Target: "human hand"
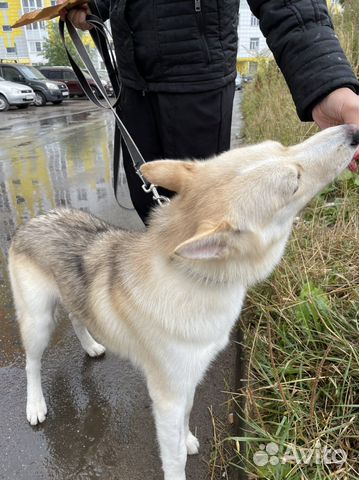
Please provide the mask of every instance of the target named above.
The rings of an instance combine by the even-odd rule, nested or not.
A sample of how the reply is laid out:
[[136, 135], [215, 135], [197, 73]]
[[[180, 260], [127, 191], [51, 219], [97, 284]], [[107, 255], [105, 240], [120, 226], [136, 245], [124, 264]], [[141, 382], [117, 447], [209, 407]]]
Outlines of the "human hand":
[[[86, 22], [86, 16], [91, 13], [90, 9], [87, 3], [85, 3], [77, 7], [72, 8], [69, 10], [64, 10], [60, 15], [61, 20], [65, 20], [66, 15], [73, 25], [77, 28], [84, 31], [92, 28], [92, 26]], [[63, 3], [67, 0], [58, 0], [58, 5]]]
[[348, 88], [340, 88], [332, 92], [313, 108], [312, 115], [313, 119], [321, 129], [324, 129], [333, 126], [343, 124], [353, 124], [359, 127], [359, 96], [350, 89]]

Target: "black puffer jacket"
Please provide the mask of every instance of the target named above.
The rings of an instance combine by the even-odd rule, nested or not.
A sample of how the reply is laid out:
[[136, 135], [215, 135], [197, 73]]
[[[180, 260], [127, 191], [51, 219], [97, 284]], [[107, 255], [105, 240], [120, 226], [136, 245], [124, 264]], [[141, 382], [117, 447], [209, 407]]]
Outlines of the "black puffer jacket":
[[[91, 9], [105, 20], [110, 18], [117, 58], [123, 83], [135, 89], [166, 92], [192, 92], [209, 90], [225, 85], [234, 79], [236, 74], [237, 28], [239, 0], [91, 0]], [[325, 96], [338, 87], [347, 86], [359, 92], [359, 85], [335, 35], [325, 0], [248, 0], [251, 10], [260, 20], [261, 29], [290, 88], [299, 116], [303, 120], [311, 120], [312, 107]]]
[[[152, 91], [181, 92], [192, 92], [209, 90], [226, 85], [236, 77], [237, 32], [239, 0], [96, 0], [100, 15], [103, 19], [110, 18], [117, 59], [124, 84], [137, 89], [147, 89]], [[90, 8], [95, 11], [95, 5]]]

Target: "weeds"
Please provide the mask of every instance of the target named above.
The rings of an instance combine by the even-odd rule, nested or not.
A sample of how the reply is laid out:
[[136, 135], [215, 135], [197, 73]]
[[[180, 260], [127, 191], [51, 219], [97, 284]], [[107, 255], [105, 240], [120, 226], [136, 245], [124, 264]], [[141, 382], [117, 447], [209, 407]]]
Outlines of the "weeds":
[[[226, 472], [229, 464], [236, 470], [242, 460], [251, 479], [290, 480], [354, 480], [359, 478], [359, 320], [359, 269], [358, 264], [359, 210], [358, 176], [348, 171], [313, 200], [297, 220], [283, 260], [268, 280], [249, 292], [245, 308], [242, 313], [240, 327], [244, 330], [248, 371], [246, 387], [231, 396], [230, 401], [239, 404], [243, 395], [246, 399], [245, 411], [237, 408], [238, 416], [243, 416], [246, 423], [246, 438], [232, 437], [217, 439], [216, 472], [222, 471], [217, 460], [222, 459]], [[244, 135], [248, 144], [270, 139], [278, 140], [287, 145], [300, 142], [318, 130], [313, 124], [302, 123], [298, 120], [290, 94], [277, 68], [272, 61], [268, 68], [259, 73], [255, 82], [246, 88], [242, 105], [245, 122]], [[359, 0], [345, 0], [344, 13], [334, 18], [339, 38], [354, 68], [358, 68]], [[241, 440], [247, 451], [242, 453], [238, 446]], [[332, 456], [339, 452], [345, 457], [336, 459]], [[281, 462], [286, 454], [287, 462]]]

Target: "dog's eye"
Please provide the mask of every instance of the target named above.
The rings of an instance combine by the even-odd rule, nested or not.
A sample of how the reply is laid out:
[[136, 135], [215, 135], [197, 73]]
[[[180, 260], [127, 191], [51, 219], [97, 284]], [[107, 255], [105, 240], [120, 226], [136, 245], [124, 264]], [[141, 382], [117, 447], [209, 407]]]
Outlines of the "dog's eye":
[[293, 195], [298, 191], [299, 187], [299, 182], [301, 178], [301, 173], [298, 169], [297, 177], [298, 183], [295, 188], [293, 192]]
[[297, 176], [298, 184], [296, 186], [293, 192], [293, 195], [298, 191], [299, 187], [299, 182], [301, 178], [301, 173], [298, 169]]

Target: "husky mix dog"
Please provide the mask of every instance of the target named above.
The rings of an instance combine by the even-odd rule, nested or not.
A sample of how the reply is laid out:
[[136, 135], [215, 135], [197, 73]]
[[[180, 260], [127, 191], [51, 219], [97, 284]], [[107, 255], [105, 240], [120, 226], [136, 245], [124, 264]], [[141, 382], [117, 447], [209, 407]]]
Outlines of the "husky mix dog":
[[100, 356], [108, 348], [119, 355], [127, 357], [144, 372], [152, 402], [165, 480], [185, 480], [186, 456], [198, 452], [199, 442], [189, 429], [189, 420], [195, 390], [211, 361], [228, 343], [230, 333], [239, 315], [247, 289], [268, 276], [281, 259], [296, 215], [315, 195], [349, 165], [359, 142], [359, 129], [348, 125], [330, 128], [295, 146], [287, 147], [272, 141], [229, 151], [207, 161], [155, 161], [142, 166], [142, 172], [149, 182], [178, 193], [168, 205], [154, 209], [148, 230], [138, 233], [121, 230], [87, 213], [70, 210], [56, 210], [33, 219], [17, 231], [10, 248], [9, 268], [17, 316], [26, 353], [27, 395], [26, 416], [32, 426], [44, 421], [47, 409], [42, 390], [40, 373], [41, 359], [55, 325], [53, 316], [56, 303], [61, 302], [67, 311], [83, 348], [91, 356]]

